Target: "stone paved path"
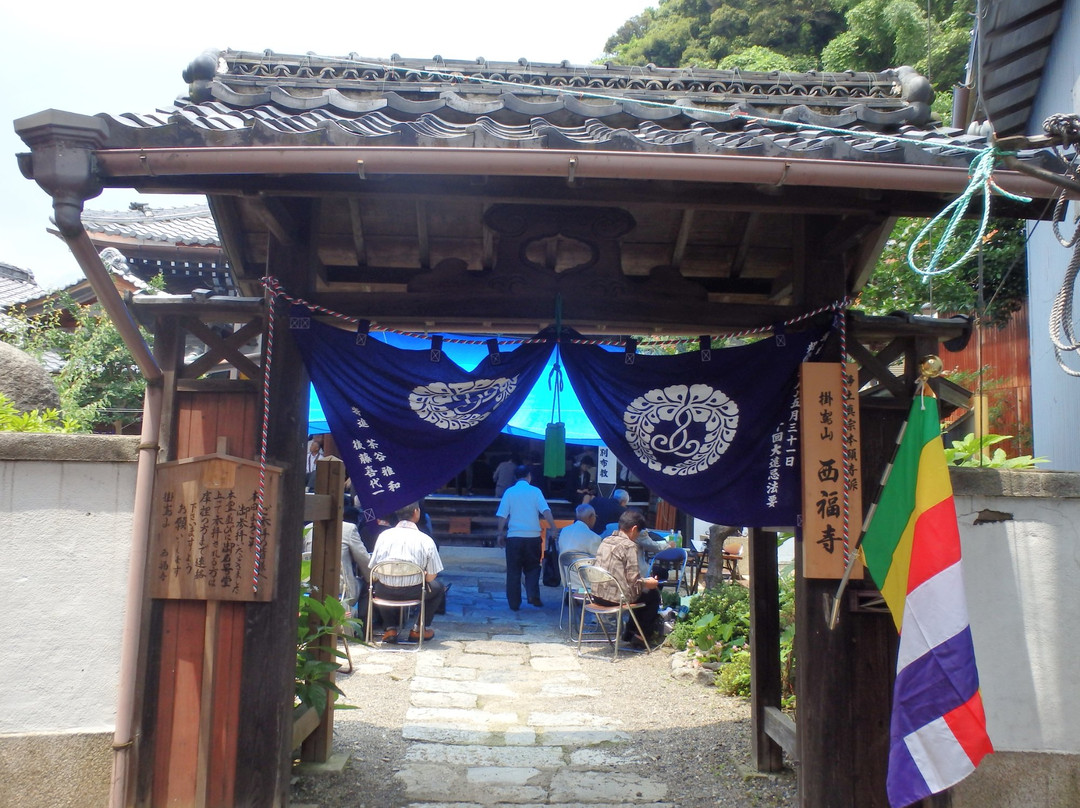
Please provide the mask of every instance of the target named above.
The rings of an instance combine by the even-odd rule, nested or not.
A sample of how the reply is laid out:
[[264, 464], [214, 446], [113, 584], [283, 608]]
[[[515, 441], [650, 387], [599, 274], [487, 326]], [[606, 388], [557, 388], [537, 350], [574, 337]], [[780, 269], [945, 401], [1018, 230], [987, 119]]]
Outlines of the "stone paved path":
[[[392, 762], [409, 807], [462, 808], [485, 805], [608, 806], [673, 805], [666, 785], [641, 774], [648, 767], [624, 746], [629, 737], [619, 729], [618, 700], [592, 686], [589, 667], [611, 665], [608, 645], [591, 645], [581, 658], [558, 626], [559, 589], [543, 588], [546, 606], [541, 609], [526, 605], [516, 614], [507, 610], [501, 550], [444, 547], [445, 579], [452, 583], [447, 615], [435, 618], [436, 637], [417, 654], [352, 646], [357, 669], [349, 681], [368, 675], [387, 675], [408, 681], [408, 703], [400, 720], [405, 753]], [[623, 651], [617, 664], [632, 674], [636, 655]], [[340, 712], [338, 721], [348, 720], [348, 712]]]

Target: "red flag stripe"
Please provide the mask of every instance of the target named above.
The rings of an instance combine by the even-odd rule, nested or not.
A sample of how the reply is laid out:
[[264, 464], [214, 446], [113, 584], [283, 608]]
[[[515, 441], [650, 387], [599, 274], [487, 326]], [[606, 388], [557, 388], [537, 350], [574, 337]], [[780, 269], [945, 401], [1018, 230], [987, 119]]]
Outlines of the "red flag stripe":
[[940, 572], [960, 561], [960, 541], [954, 503], [951, 495], [921, 513], [916, 522], [911, 552], [907, 591], [910, 592]]
[[969, 701], [945, 715], [944, 719], [973, 764], [977, 766], [984, 756], [994, 751], [990, 740], [986, 732], [986, 720], [980, 692], [977, 691]]

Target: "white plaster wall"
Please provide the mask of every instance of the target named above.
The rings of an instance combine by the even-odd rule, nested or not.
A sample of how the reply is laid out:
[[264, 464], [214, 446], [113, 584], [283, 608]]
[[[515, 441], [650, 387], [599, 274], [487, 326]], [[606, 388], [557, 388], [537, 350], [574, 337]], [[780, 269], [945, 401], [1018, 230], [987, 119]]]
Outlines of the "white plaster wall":
[[[956, 496], [956, 504], [960, 526], [967, 597], [989, 733], [996, 750], [1080, 753], [1080, 699], [1076, 698], [1080, 667], [1080, 598], [1076, 595], [1080, 572], [1080, 498]], [[974, 519], [984, 508], [1011, 514], [1011, 520], [975, 526]]]
[[4, 545], [0, 559], [0, 734], [12, 733], [109, 731], [114, 728], [121, 638], [132, 522], [136, 464], [132, 462], [108, 462], [0, 460], [0, 535]]

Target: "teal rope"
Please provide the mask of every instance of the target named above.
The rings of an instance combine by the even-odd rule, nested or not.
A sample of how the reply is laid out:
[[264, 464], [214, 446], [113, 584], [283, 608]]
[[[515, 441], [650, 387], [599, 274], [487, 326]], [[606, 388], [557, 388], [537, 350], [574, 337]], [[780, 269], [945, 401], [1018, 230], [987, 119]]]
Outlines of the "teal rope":
[[[991, 193], [996, 192], [1014, 201], [1028, 203], [1032, 201], [1030, 197], [1013, 194], [1003, 189], [994, 182], [992, 175], [998, 158], [1006, 153], [989, 146], [974, 158], [969, 169], [969, 184], [962, 195], [949, 204], [923, 227], [912, 241], [907, 256], [908, 264], [916, 273], [925, 278], [948, 273], [961, 265], [974, 254], [986, 233], [989, 219]], [[984, 195], [980, 227], [962, 256], [947, 267], [939, 266], [946, 248], [975, 195], [980, 192]], [[924, 241], [930, 245], [934, 242], [930, 231], [948, 214], [948, 220], [943, 233], [925, 266], [918, 266], [916, 253]]]

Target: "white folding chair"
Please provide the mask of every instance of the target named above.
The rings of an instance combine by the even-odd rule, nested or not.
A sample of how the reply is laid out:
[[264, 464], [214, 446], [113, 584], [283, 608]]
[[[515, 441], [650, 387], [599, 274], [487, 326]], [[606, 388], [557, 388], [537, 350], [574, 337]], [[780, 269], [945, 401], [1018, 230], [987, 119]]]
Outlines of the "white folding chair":
[[568, 629], [572, 628], [574, 620], [574, 601], [580, 602], [582, 598], [582, 587], [580, 578], [575, 571], [572, 576], [568, 570], [574, 563], [584, 559], [590, 559], [594, 558], [586, 551], [568, 550], [560, 553], [558, 561], [563, 590], [562, 601], [560, 605], [559, 627], [561, 631], [564, 609], [568, 609]]
[[419, 651], [422, 645], [424, 634], [425, 608], [424, 589], [422, 585], [419, 598], [407, 600], [393, 600], [374, 596], [375, 580], [392, 579], [410, 579], [418, 577], [418, 581], [423, 584], [425, 580], [423, 568], [413, 562], [400, 560], [387, 560], [377, 563], [371, 570], [371, 583], [368, 588], [366, 635], [367, 642], [372, 642], [373, 607], [398, 608], [404, 613], [399, 617], [399, 632], [408, 615], [408, 610], [415, 605], [419, 607], [418, 624], [420, 628], [415, 652]]
[[[617, 659], [620, 646], [622, 618], [624, 612], [629, 615], [645, 645], [647, 654], [652, 650], [636, 616], [635, 610], [644, 607], [644, 603], [630, 602], [622, 585], [610, 572], [600, 567], [588, 563], [575, 566], [582, 580], [584, 595], [580, 617], [578, 639], [578, 654], [581, 654], [582, 635], [586, 613], [595, 615], [608, 642], [614, 645], [613, 662]], [[595, 585], [607, 582], [613, 583], [618, 594], [618, 601], [610, 601], [616, 605], [609, 605], [597, 602]], [[615, 615], [614, 638], [609, 635], [603, 618], [610, 615]]]

